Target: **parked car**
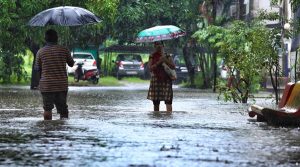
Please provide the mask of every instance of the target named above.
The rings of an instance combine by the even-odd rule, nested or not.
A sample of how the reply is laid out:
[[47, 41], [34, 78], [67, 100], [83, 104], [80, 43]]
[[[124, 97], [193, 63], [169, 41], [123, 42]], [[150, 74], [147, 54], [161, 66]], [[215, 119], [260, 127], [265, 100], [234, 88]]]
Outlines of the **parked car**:
[[183, 60], [180, 59], [179, 55], [173, 55], [172, 58], [173, 56], [174, 65], [175, 63], [175, 68], [177, 76], [177, 81], [176, 79], [175, 83], [179, 83], [183, 81], [187, 82], [185, 81], [187, 81], [189, 76], [188, 71], [188, 69], [185, 64]]
[[72, 55], [72, 56], [75, 62], [75, 64], [73, 67], [69, 67], [67, 68], [68, 74], [74, 74], [75, 70], [76, 70], [77, 66], [76, 64], [79, 63], [83, 63], [83, 64], [82, 68], [88, 70], [93, 69], [97, 69], [96, 65], [96, 61], [92, 54], [93, 53], [85, 52], [75, 52], [70, 54]]
[[144, 78], [144, 64], [140, 55], [136, 54], [118, 54], [115, 61], [113, 61], [114, 65], [113, 70], [114, 75], [119, 79], [126, 76], [137, 76], [141, 78]]

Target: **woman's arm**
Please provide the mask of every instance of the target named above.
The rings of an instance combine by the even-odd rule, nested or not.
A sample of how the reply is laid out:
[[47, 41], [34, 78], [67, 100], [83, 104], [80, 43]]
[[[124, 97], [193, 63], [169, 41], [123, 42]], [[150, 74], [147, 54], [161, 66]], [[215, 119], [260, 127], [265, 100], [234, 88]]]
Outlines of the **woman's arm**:
[[173, 60], [171, 56], [161, 56], [160, 60], [155, 63], [152, 62], [152, 54], [149, 58], [148, 65], [151, 72], [153, 70], [163, 63], [166, 63], [171, 69], [175, 69], [175, 62], [174, 64]]

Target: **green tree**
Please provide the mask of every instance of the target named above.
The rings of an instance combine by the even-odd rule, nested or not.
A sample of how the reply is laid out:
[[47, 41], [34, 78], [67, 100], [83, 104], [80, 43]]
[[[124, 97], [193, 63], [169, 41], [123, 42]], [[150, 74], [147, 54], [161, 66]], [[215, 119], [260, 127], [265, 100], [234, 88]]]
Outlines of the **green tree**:
[[254, 23], [248, 24], [241, 21], [235, 21], [233, 24], [226, 28], [214, 26], [210, 26], [203, 30], [198, 31], [194, 36], [197, 38], [199, 43], [207, 42], [210, 45], [217, 50], [217, 53], [224, 57], [226, 65], [231, 68], [230, 72], [229, 83], [225, 85], [218, 84], [221, 92], [225, 96], [225, 100], [232, 100], [235, 102], [247, 103], [249, 97], [249, 93], [254, 90], [252, 88], [259, 84], [259, 80], [256, 78], [261, 74], [263, 70], [269, 68], [269, 62], [272, 62], [277, 59], [277, 51], [273, 44], [274, 44], [273, 31], [258, 23]]
[[[229, 22], [233, 19], [238, 19], [241, 17], [233, 18], [228, 15], [228, 13], [229, 9], [232, 4], [233, 0], [205, 0], [199, 7], [203, 21], [203, 26], [199, 28], [204, 28], [211, 25], [223, 26]], [[217, 79], [216, 81], [217, 75], [217, 55], [215, 49], [217, 49], [213, 47], [208, 43], [197, 43], [199, 44], [201, 48], [200, 53], [198, 56], [200, 64], [202, 76], [204, 78], [204, 82], [203, 87], [206, 88], [210, 87], [212, 82], [213, 84], [213, 88], [214, 92], [216, 89]], [[240, 6], [237, 7], [240, 8]], [[239, 4], [241, 3], [236, 3]]]
[[[212, 73], [212, 69], [215, 64], [216, 63], [212, 63], [212, 60], [217, 58], [216, 57], [221, 54], [219, 53], [218, 52], [218, 45], [220, 41], [224, 38], [224, 29], [220, 26], [209, 25], [208, 27], [201, 29], [203, 30], [196, 31], [192, 37], [196, 39], [198, 42], [197, 44], [201, 47], [203, 51], [201, 52], [200, 53], [199, 57], [200, 61], [200, 65], [202, 77], [204, 80], [204, 86], [205, 88], [209, 87], [210, 84], [214, 74]], [[215, 51], [215, 54], [210, 54]]]
[[[291, 4], [294, 11], [296, 11], [300, 6], [300, 0], [290, 0], [287, 2]], [[271, 4], [276, 4], [284, 2], [286, 0], [271, 0]]]
[[[199, 15], [198, 6], [203, 0], [195, 0], [187, 1], [175, 0], [171, 1], [163, 0], [155, 1], [157, 0], [141, 0], [137, 1], [131, 0], [121, 0], [118, 7], [116, 19], [113, 25], [112, 36], [113, 38], [118, 39], [120, 44], [134, 43], [137, 33], [142, 30], [153, 26], [160, 25], [164, 25], [171, 24], [176, 25], [185, 30], [188, 35], [192, 35], [194, 31], [198, 29], [197, 24], [199, 21]], [[178, 41], [174, 42], [178, 44]]]
[[[273, 5], [279, 5], [279, 12], [275, 12], [261, 11], [259, 15], [258, 20], [279, 20], [279, 24], [281, 25], [272, 29], [273, 34], [272, 36], [274, 40], [274, 47], [276, 46], [277, 50], [282, 54], [282, 68], [279, 64], [279, 59], [278, 55], [277, 58], [272, 61], [268, 62], [269, 64], [269, 73], [271, 80], [272, 86], [275, 93], [275, 97], [276, 103], [277, 105], [279, 102], [279, 88], [278, 90], [279, 84], [278, 77], [285, 77], [285, 74], [289, 73], [288, 72], [287, 67], [285, 62], [287, 62], [288, 61], [287, 56], [283, 55], [287, 52], [286, 51], [284, 39], [287, 38], [291, 38], [292, 33], [293, 34], [297, 34], [299, 25], [296, 23], [300, 23], [296, 20], [287, 20], [287, 14], [285, 8], [286, 10], [288, 3], [289, 5], [289, 1], [283, 0], [274, 0], [270, 3], [273, 3]], [[293, 30], [285, 30], [284, 25], [289, 22], [293, 22]], [[297, 1], [291, 1], [292, 6], [294, 11], [298, 8]]]
[[[77, 6], [90, 9], [97, 15], [105, 18], [105, 22], [112, 22], [116, 12], [116, 7], [118, 3], [118, 0], [89, 0], [85, 1], [67, 0], [62, 1], [60, 0], [43, 1], [37, 0], [2, 0], [0, 3], [0, 34], [1, 32], [0, 41], [0, 47], [1, 55], [12, 55], [16, 58], [19, 53], [24, 53], [28, 49], [32, 51], [35, 55], [38, 50], [44, 43], [43, 36], [44, 31], [50, 27], [46, 27], [36, 28], [27, 26], [27, 22], [37, 13], [48, 8], [60, 6]], [[53, 26], [52, 28], [57, 29], [61, 38], [61, 43], [70, 47], [75, 45], [90, 44], [98, 44], [110, 35], [103, 33], [104, 29], [104, 25], [98, 24], [94, 26], [83, 26], [79, 28], [72, 28]], [[7, 83], [11, 75], [9, 72], [5, 78], [8, 78]], [[33, 71], [32, 79], [35, 80], [36, 75]], [[8, 64], [2, 57], [2, 64]], [[9, 66], [17, 66], [20, 64], [14, 64], [10, 63]], [[22, 76], [25, 74], [21, 71], [18, 75]]]
[[[160, 25], [174, 25], [178, 26], [186, 31], [186, 36], [179, 39], [167, 41], [167, 45], [172, 48], [175, 54], [180, 54], [182, 47], [188, 40], [193, 33], [199, 28], [197, 23], [203, 22], [199, 12], [199, 6], [204, 0], [191, 0], [189, 1], [173, 0], [174, 1], [162, 0], [157, 1], [153, 0], [143, 0], [137, 1], [129, 0], [121, 0], [118, 8], [118, 12], [116, 21], [114, 24], [114, 28], [113, 38], [118, 39], [120, 44], [127, 44], [134, 43], [137, 33], [142, 30], [153, 26]], [[189, 72], [194, 71], [190, 68], [192, 63], [190, 61], [193, 57], [193, 53], [189, 52], [190, 53], [184, 55]], [[189, 48], [189, 51], [193, 51], [193, 48]]]

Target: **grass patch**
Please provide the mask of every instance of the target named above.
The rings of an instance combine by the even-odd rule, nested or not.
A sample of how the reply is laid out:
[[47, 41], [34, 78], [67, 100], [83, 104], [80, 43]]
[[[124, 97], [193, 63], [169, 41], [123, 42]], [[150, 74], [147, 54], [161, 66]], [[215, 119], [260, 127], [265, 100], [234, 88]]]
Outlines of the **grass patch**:
[[133, 83], [149, 83], [149, 80], [143, 80], [137, 77], [126, 77], [121, 80], [123, 81]]
[[143, 80], [139, 78], [135, 77], [128, 77], [121, 79], [123, 80], [119, 80], [116, 78], [111, 76], [101, 77], [100, 77], [98, 85], [97, 83], [96, 85], [90, 82], [81, 80], [79, 82], [75, 82], [73, 76], [69, 76], [68, 79], [69, 85], [72, 86], [124, 86], [124, 82], [127, 83], [146, 83], [150, 82], [147, 80]]
[[69, 85], [72, 86], [124, 86], [124, 82], [129, 83], [149, 83], [149, 80], [143, 80], [139, 78], [135, 77], [128, 77], [121, 79], [123, 80], [119, 80], [116, 78], [111, 76], [101, 77], [100, 76], [99, 83], [95, 85], [95, 84], [92, 83], [87, 81], [79, 80], [79, 82], [75, 82], [73, 76], [69, 76], [68, 79]]
[[121, 86], [124, 84], [120, 83], [120, 82], [117, 78], [109, 76], [105, 77], [100, 77], [99, 84], [97, 85], [104, 86]]
[[105, 77], [100, 77], [99, 82], [98, 84], [94, 84], [91, 82], [84, 80], [79, 80], [79, 82], [75, 82], [74, 77], [75, 76], [69, 76], [68, 78], [68, 82], [70, 86], [122, 86], [123, 84], [118, 80], [114, 77], [109, 77], [111, 76]]

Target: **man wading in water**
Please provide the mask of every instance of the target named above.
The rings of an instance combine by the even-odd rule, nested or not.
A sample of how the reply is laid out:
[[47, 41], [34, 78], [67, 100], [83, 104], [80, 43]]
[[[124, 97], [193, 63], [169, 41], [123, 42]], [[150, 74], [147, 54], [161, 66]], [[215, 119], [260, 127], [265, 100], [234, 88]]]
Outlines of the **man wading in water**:
[[46, 31], [45, 35], [46, 45], [38, 51], [36, 60], [35, 65], [35, 69], [41, 72], [41, 78], [39, 84], [39, 88], [42, 95], [43, 100], [44, 116], [44, 120], [52, 120], [52, 110], [55, 104], [57, 110], [60, 115], [60, 119], [64, 119], [68, 118], [67, 94], [68, 90], [68, 80], [66, 68], [66, 62], [71, 68], [74, 64], [74, 61], [70, 54], [70, 51], [66, 48], [57, 44], [58, 38], [57, 32], [51, 29]]

